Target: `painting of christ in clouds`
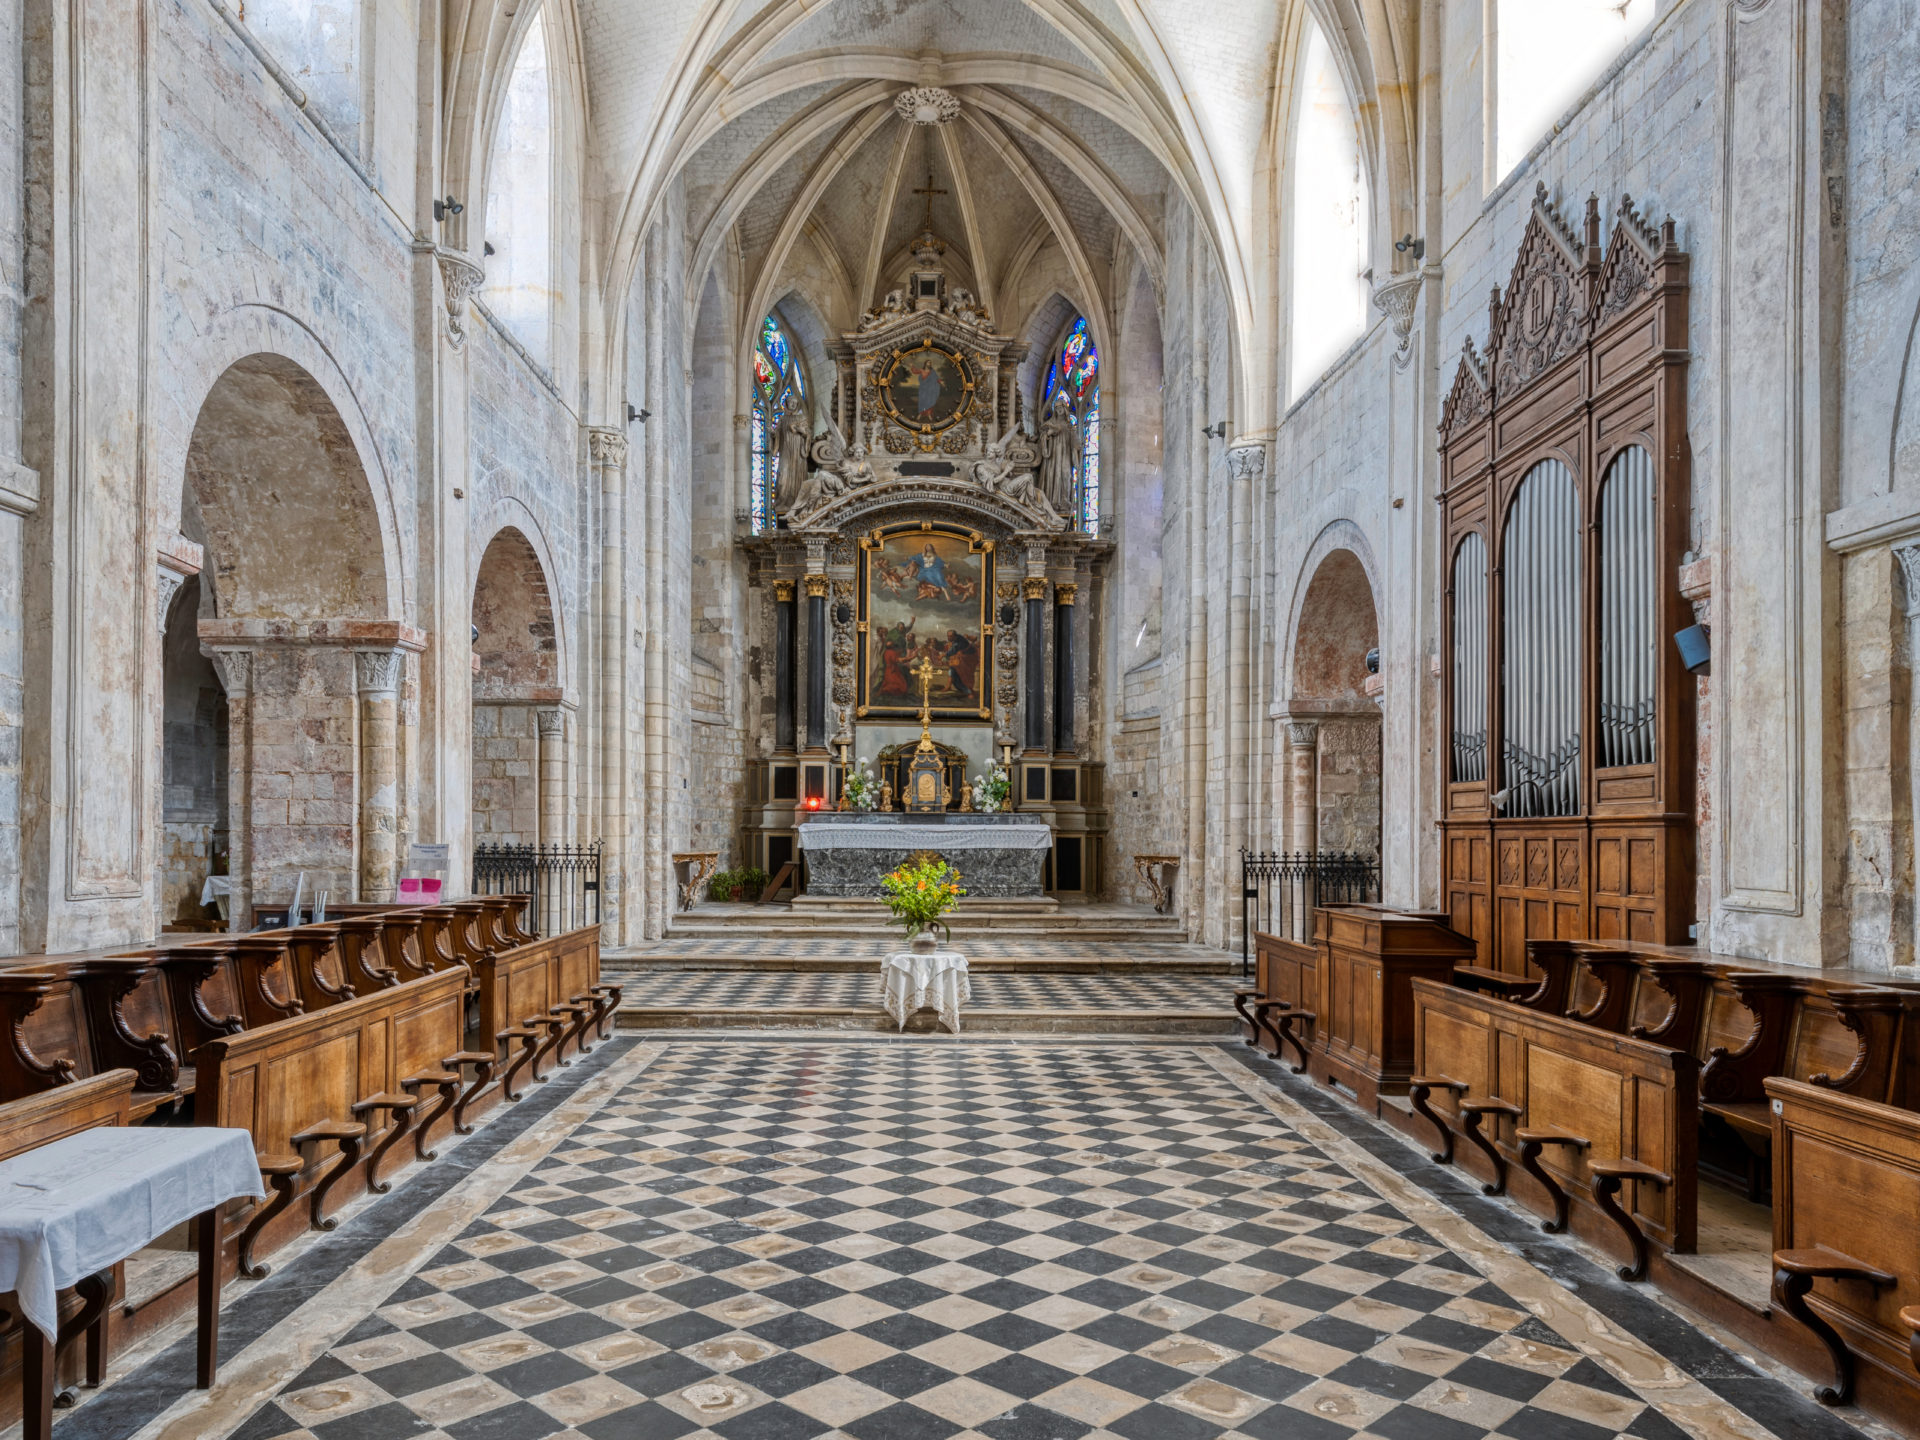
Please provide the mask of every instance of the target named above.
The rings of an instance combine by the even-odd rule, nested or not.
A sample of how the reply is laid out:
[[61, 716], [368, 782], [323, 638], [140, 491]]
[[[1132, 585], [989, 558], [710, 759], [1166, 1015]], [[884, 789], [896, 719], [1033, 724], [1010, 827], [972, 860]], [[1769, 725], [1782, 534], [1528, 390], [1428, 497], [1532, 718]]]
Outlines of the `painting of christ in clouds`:
[[931, 700], [934, 711], [980, 719], [987, 710], [985, 604], [991, 585], [991, 551], [964, 535], [914, 528], [863, 543], [865, 631], [860, 672], [860, 714], [865, 718], [893, 714], [906, 719], [918, 713], [922, 686], [916, 672], [923, 660], [932, 668]]

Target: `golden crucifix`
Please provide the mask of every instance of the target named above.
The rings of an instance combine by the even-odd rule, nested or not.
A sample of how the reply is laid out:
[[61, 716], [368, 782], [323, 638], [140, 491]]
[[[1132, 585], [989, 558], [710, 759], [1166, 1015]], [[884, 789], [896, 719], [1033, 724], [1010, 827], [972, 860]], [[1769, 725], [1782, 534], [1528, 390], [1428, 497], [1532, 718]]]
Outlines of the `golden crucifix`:
[[930, 734], [930, 689], [935, 670], [929, 657], [923, 655], [917, 664], [909, 672], [920, 680], [922, 691], [922, 703], [920, 717], [922, 728], [921, 742], [917, 749], [922, 750], [933, 749]]

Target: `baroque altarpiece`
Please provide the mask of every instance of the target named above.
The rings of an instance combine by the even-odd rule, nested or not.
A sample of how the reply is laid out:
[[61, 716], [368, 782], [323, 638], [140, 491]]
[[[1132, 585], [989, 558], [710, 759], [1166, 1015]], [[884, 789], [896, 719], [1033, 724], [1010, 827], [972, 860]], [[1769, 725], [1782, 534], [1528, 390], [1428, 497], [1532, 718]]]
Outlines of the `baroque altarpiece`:
[[905, 754], [918, 736], [923, 694], [947, 773], [952, 811], [970, 805], [969, 780], [1004, 765], [1012, 783], [1010, 806], [1053, 827], [1045, 885], [1056, 896], [1099, 895], [1105, 880], [1103, 768], [1085, 750], [1108, 542], [1081, 528], [1075, 483], [1082, 446], [1061, 406], [1028, 424], [1018, 376], [1028, 347], [1002, 332], [967, 290], [947, 283], [944, 243], [929, 230], [916, 237], [901, 285], [828, 346], [837, 373], [825, 414], [782, 422], [808, 425], [803, 447], [783, 448], [772, 525], [738, 540], [747, 556], [754, 663], [749, 665], [751, 744], [742, 827], [743, 854], [774, 876], [798, 857], [797, 828], [811, 814], [841, 807], [848, 766], [874, 771], [898, 809]]

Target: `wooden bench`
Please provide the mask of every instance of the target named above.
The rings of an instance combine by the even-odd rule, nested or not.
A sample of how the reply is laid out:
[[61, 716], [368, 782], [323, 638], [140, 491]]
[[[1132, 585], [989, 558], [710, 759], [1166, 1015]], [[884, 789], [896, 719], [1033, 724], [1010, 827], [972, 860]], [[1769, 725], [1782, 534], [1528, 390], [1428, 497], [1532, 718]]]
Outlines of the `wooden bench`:
[[542, 1062], [551, 1059], [566, 1066], [568, 1045], [579, 1053], [591, 1048], [585, 1038], [590, 1029], [609, 1034], [611, 1015], [620, 998], [620, 987], [599, 981], [598, 926], [590, 926], [512, 949], [486, 951], [476, 964], [480, 984], [477, 1050], [491, 1043], [504, 1067], [500, 1088], [509, 1101], [520, 1098], [514, 1084], [524, 1069], [539, 1081]]
[[1916, 1216], [1920, 1216], [1920, 1114], [1799, 1081], [1775, 1077], [1765, 1082], [1773, 1133], [1774, 1300], [1821, 1344], [1832, 1367], [1833, 1384], [1818, 1388], [1816, 1397], [1828, 1405], [1859, 1402], [1887, 1418], [1903, 1419], [1911, 1431], [1920, 1421], [1920, 1323], [1920, 1243], [1916, 1239]]
[[314, 1228], [331, 1228], [327, 1202], [340, 1187], [367, 1186], [370, 1178], [359, 1166], [364, 1153], [382, 1158], [399, 1143], [419, 1097], [406, 1091], [407, 1080], [453, 1067], [452, 1058], [461, 1053], [464, 980], [452, 971], [385, 989], [317, 1011], [210, 1040], [197, 1052], [196, 1124], [242, 1127], [251, 1131], [270, 1196], [229, 1227], [238, 1244], [240, 1269], [251, 1277], [266, 1273], [254, 1257], [300, 1228], [282, 1221], [298, 1198], [308, 1201], [308, 1223]]
[[121, 1068], [135, 1074], [134, 1118], [142, 1119], [177, 1102], [193, 1082], [189, 1071], [183, 1079], [179, 1053], [170, 1043], [169, 1004], [164, 973], [146, 958], [90, 955], [73, 958], [34, 957], [28, 966], [0, 966], [0, 1101], [11, 1101]]
[[1248, 1026], [1247, 1043], [1261, 1049], [1260, 1037], [1263, 1031], [1272, 1038], [1272, 1055], [1283, 1060], [1285, 1048], [1291, 1045], [1297, 1057], [1292, 1073], [1303, 1073], [1307, 1064], [1307, 1050], [1319, 997], [1319, 951], [1316, 945], [1293, 941], [1271, 933], [1255, 931], [1255, 987], [1233, 992], [1235, 1008]]
[[[1485, 1163], [1488, 1193], [1504, 1192], [1512, 1163], [1540, 1186], [1551, 1233], [1570, 1228], [1595, 1241], [1616, 1232], [1627, 1240], [1631, 1262], [1621, 1267], [1622, 1278], [1640, 1279], [1647, 1273], [1650, 1247], [1686, 1252], [1695, 1246], [1697, 1231], [1697, 1062], [1687, 1052], [1620, 1035], [1437, 981], [1415, 978], [1411, 983], [1417, 1073], [1410, 1082], [1410, 1104], [1441, 1137], [1435, 1160], [1452, 1161], [1455, 1123]], [[1627, 1204], [1617, 1198], [1630, 1185]]]

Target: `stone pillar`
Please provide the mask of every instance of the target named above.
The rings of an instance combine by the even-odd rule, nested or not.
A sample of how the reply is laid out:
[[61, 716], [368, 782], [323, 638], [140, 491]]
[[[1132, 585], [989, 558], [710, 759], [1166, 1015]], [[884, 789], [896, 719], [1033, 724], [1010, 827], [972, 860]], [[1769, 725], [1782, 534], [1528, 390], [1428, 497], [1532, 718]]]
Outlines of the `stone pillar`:
[[232, 648], [206, 650], [226, 693], [229, 709], [229, 931], [236, 933], [246, 931], [252, 892], [252, 776], [253, 772], [252, 697], [252, 651]]
[[1065, 582], [1055, 585], [1054, 633], [1055, 637], [1054, 731], [1054, 748], [1057, 754], [1074, 754], [1077, 750], [1074, 721], [1075, 690], [1074, 675], [1074, 606], [1078, 588], [1076, 583]]
[[1047, 583], [1044, 578], [1028, 577], [1024, 582], [1026, 609], [1025, 657], [1026, 661], [1025, 712], [1025, 749], [1030, 753], [1047, 749], [1047, 719], [1045, 711], [1045, 602]]
[[[1909, 543], [1893, 549], [1903, 578], [1907, 679], [1906, 713], [1907, 815], [1898, 817], [1899, 797], [1895, 796], [1895, 872], [1911, 876], [1918, 865], [1913, 829], [1915, 817], [1920, 816], [1920, 684], [1914, 681], [1914, 672], [1920, 669], [1920, 543]], [[1912, 965], [1920, 954], [1920, 909], [1909, 895], [1901, 898], [1908, 913], [1892, 917], [1896, 933], [1890, 936], [1890, 958], [1894, 964]], [[1906, 853], [1897, 853], [1903, 833]], [[1894, 693], [1898, 704], [1898, 688]]]
[[538, 741], [538, 842], [543, 845], [557, 844], [565, 841], [567, 750], [566, 713], [562, 708], [543, 708], [536, 710]]
[[827, 703], [831, 661], [827, 640], [826, 608], [829, 580], [825, 574], [810, 574], [805, 577], [808, 606], [807, 664], [808, 674], [807, 719], [807, 747], [809, 751], [825, 750], [826, 742]]
[[[358, 900], [363, 903], [389, 902], [396, 897], [398, 870], [398, 695], [405, 653], [398, 649], [354, 651], [359, 711], [359, 767], [360, 831]], [[451, 862], [456, 872], [465, 862], [457, 856]]]
[[587, 432], [589, 458], [599, 486], [601, 556], [593, 593], [599, 666], [592, 756], [602, 855], [602, 917], [609, 925], [613, 943], [626, 943], [636, 937], [635, 915], [637, 900], [629, 858], [630, 815], [627, 766], [631, 700], [626, 666], [629, 644], [625, 574], [627, 544], [625, 470], [629, 446], [623, 430], [591, 426]]
[[775, 748], [778, 753], [789, 754], [795, 750], [797, 732], [796, 655], [797, 633], [796, 584], [791, 580], [776, 580], [773, 585], [776, 611], [775, 676], [776, 705]]
[[1288, 721], [1287, 729], [1290, 747], [1291, 796], [1290, 848], [1296, 852], [1310, 854], [1317, 849], [1317, 779], [1319, 722], [1307, 720]]

